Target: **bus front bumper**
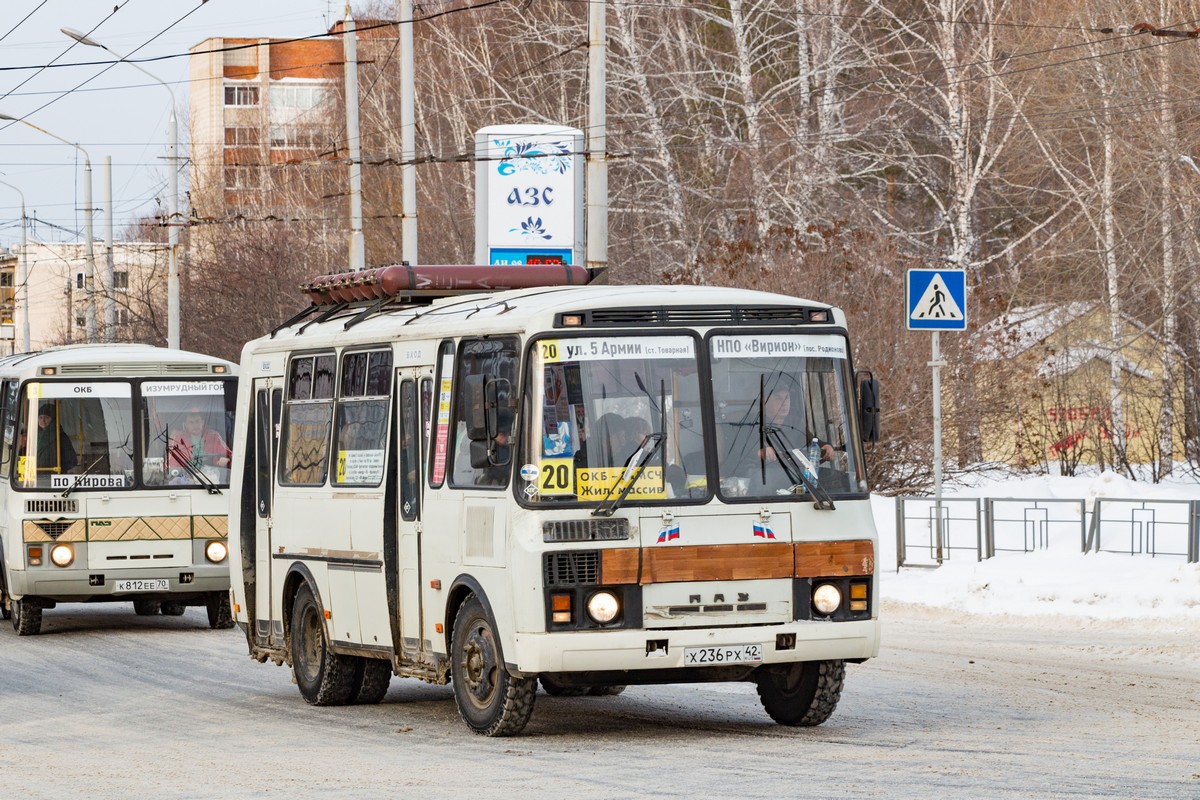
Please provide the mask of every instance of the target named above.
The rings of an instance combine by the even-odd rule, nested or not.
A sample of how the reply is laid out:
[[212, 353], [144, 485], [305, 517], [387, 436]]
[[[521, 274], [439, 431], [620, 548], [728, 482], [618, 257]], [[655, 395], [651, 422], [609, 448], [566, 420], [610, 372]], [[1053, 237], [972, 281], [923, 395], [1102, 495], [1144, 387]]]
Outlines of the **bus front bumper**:
[[[228, 564], [203, 564], [144, 569], [115, 569], [99, 571], [84, 568], [44, 566], [10, 571], [8, 593], [14, 597], [31, 596], [54, 602], [127, 602], [137, 599], [183, 601], [200, 598], [209, 592], [228, 592], [230, 585]], [[166, 590], [161, 589], [161, 581], [166, 581]]]
[[[825, 621], [728, 628], [653, 630], [607, 630], [543, 633], [518, 633], [515, 637], [515, 652], [504, 654], [510, 667], [523, 674], [645, 670], [658, 672], [719, 666], [772, 664], [824, 660], [864, 660], [878, 655], [880, 630], [879, 619], [836, 622]], [[748, 655], [747, 645], [758, 645], [753, 658], [730, 663], [723, 657], [728, 654]], [[709, 657], [721, 659], [710, 663]]]

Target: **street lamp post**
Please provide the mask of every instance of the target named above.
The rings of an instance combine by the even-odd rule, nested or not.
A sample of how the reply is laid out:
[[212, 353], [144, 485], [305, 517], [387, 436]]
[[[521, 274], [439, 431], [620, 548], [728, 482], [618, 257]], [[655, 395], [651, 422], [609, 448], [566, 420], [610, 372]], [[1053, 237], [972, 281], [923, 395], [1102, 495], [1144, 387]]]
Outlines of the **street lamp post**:
[[0, 113], [0, 120], [19, 122], [70, 146], [75, 147], [85, 158], [84, 187], [86, 258], [84, 287], [86, 296], [85, 317], [85, 327], [87, 342], [96, 340], [96, 299], [94, 289], [95, 261], [94, 251], [92, 193], [90, 156], [82, 146], [54, 134], [26, 120]]
[[21, 266], [19, 283], [15, 291], [21, 292], [20, 312], [22, 319], [22, 352], [30, 352], [29, 282], [27, 242], [27, 224], [25, 198], [23, 192], [17, 187], [4, 181], [0, 181], [0, 185], [6, 186], [17, 192], [21, 198]]
[[101, 48], [119, 60], [134, 67], [164, 87], [169, 93], [171, 100], [169, 120], [169, 145], [167, 160], [169, 164], [168, 231], [168, 347], [175, 349], [180, 348], [180, 287], [178, 257], [179, 229], [178, 222], [178, 202], [179, 198], [177, 153], [178, 149], [178, 131], [175, 94], [168, 84], [139, 65], [79, 31], [64, 27], [60, 31], [80, 44]]

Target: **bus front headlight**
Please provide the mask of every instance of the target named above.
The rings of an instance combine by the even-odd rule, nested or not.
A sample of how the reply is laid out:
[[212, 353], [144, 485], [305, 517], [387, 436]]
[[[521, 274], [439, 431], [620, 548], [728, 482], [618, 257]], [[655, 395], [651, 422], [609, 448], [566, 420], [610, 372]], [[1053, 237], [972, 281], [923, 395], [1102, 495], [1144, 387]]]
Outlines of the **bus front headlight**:
[[606, 591], [599, 591], [589, 597], [586, 606], [588, 614], [597, 624], [608, 624], [618, 617], [620, 609], [620, 604], [617, 598], [613, 593]]
[[225, 542], [218, 540], [212, 540], [207, 543], [205, 547], [205, 556], [211, 562], [216, 563], [220, 563], [224, 561], [229, 553]]
[[838, 609], [841, 603], [841, 592], [835, 585], [828, 583], [820, 584], [813, 592], [812, 599], [813, 606], [816, 611], [823, 615], [829, 615]]
[[50, 551], [50, 559], [57, 567], [68, 567], [73, 561], [74, 557], [73, 548], [67, 544], [55, 544]]

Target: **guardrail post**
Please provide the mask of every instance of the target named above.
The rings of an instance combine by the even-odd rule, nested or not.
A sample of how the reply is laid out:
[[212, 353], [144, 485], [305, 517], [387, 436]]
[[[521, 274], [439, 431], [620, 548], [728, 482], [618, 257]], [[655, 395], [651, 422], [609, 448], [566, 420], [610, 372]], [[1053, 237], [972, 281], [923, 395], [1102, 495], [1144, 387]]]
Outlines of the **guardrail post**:
[[1083, 550], [1085, 554], [1094, 550], [1098, 552], [1100, 548], [1100, 527], [1102, 498], [1095, 498], [1093, 505], [1091, 523]]
[[1081, 538], [1081, 552], [1087, 553], [1087, 536], [1086, 513], [1086, 501], [1080, 499], [1079, 504], [1080, 534]]
[[1200, 501], [1191, 501], [1190, 506], [1188, 563], [1196, 563], [1200, 562]]
[[905, 498], [901, 496], [896, 496], [896, 549], [897, 553], [896, 560], [897, 573], [904, 564], [905, 556], [905, 548], [906, 540], [904, 522], [904, 514], [903, 509]]

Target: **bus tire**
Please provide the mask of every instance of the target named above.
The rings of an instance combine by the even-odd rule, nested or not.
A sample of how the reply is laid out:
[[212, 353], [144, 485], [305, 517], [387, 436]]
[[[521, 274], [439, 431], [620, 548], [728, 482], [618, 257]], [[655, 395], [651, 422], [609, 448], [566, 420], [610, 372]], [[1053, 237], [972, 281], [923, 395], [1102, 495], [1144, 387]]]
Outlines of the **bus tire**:
[[143, 599], [136, 599], [132, 601], [135, 614], [139, 616], [146, 616], [157, 615], [160, 610], [160, 605], [159, 601]]
[[463, 721], [476, 733], [487, 736], [508, 736], [520, 733], [531, 718], [535, 700], [537, 681], [536, 677], [513, 677], [505, 667], [495, 626], [478, 598], [471, 593], [460, 608], [454, 622], [451, 650], [453, 688], [456, 704]]
[[778, 724], [804, 727], [820, 725], [831, 716], [839, 700], [844, 681], [845, 663], [841, 659], [762, 666], [755, 673], [758, 695], [767, 714]]
[[234, 621], [232, 615], [229, 596], [227, 592], [212, 592], [206, 596], [205, 603], [209, 625], [211, 629], [228, 629], [234, 627]]
[[160, 605], [161, 614], [167, 616], [181, 616], [185, 613], [186, 607], [183, 603], [167, 601], [162, 601]]
[[619, 695], [626, 689], [626, 685], [607, 685], [605, 686], [593, 686], [588, 689], [587, 693], [591, 696], [615, 696]]
[[572, 697], [581, 696], [589, 691], [588, 687], [567, 686], [548, 676], [543, 675], [538, 678], [543, 689], [548, 695], [556, 697]]
[[42, 623], [42, 607], [34, 600], [30, 598], [23, 598], [11, 601], [11, 621], [15, 632], [20, 636], [36, 635], [40, 632]]
[[310, 586], [303, 582], [296, 595], [292, 614], [290, 647], [294, 677], [303, 698], [310, 704], [318, 706], [344, 705], [349, 702], [355, 688], [356, 667], [355, 658], [334, 653], [329, 648], [323, 624], [323, 612]]
[[356, 687], [352, 699], [353, 704], [379, 704], [387, 694], [393, 672], [390, 660], [362, 657], [361, 663]]

